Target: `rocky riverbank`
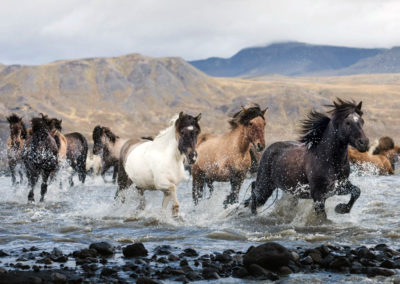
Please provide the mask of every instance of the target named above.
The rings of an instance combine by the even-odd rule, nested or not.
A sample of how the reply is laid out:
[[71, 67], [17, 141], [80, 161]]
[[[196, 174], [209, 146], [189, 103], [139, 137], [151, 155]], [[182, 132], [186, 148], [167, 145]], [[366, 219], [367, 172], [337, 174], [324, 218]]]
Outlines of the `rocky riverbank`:
[[368, 248], [364, 246], [354, 248], [343, 246], [322, 245], [311, 249], [299, 247], [292, 249], [288, 249], [272, 241], [256, 247], [251, 247], [245, 252], [228, 249], [224, 251], [205, 254], [200, 254], [193, 248], [180, 248], [167, 245], [159, 246], [149, 252], [142, 243], [114, 247], [106, 241], [92, 244], [87, 248], [67, 254], [56, 248], [51, 251], [41, 251], [34, 247], [8, 251], [0, 250], [0, 283], [126, 283], [136, 281], [136, 283], [160, 283], [164, 280], [170, 280], [186, 283], [198, 280], [210, 280], [230, 277], [254, 280], [277, 280], [288, 276], [293, 273], [314, 273], [324, 271], [328, 273], [362, 274], [368, 277], [382, 276], [387, 277], [397, 274], [400, 267], [400, 250], [381, 244]]

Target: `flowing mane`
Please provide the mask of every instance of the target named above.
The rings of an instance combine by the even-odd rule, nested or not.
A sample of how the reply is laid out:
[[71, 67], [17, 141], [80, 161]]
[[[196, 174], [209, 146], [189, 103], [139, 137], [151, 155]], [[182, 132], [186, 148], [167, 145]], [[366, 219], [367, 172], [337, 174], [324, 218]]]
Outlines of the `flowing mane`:
[[22, 120], [22, 117], [20, 117], [14, 113], [11, 114], [11, 115], [7, 117], [7, 121], [11, 124], [19, 123], [20, 121], [22, 129], [21, 130], [21, 135], [23, 139], [26, 139], [27, 137], [27, 131], [25, 125]]
[[38, 117], [35, 117], [31, 119], [32, 131], [34, 133], [44, 130], [49, 131], [49, 127], [46, 121], [42, 118]]
[[337, 98], [337, 101], [334, 101], [332, 105], [325, 105], [328, 107], [333, 108], [327, 112], [331, 114], [331, 118], [324, 114], [313, 110], [308, 114], [306, 119], [301, 122], [301, 127], [300, 132], [301, 136], [299, 140], [300, 142], [304, 143], [308, 146], [309, 150], [319, 144], [322, 139], [324, 132], [328, 125], [330, 121], [335, 122], [341, 121], [345, 119], [348, 115], [352, 113], [356, 113], [362, 117], [363, 112], [361, 110], [361, 102], [358, 106], [354, 101], [347, 101]]
[[173, 130], [175, 134], [175, 124], [179, 117], [179, 114], [175, 114], [171, 119], [167, 128], [162, 130], [157, 134], [153, 140], [154, 141], [160, 140], [160, 139], [164, 137], [168, 134], [169, 134], [171, 130]]
[[263, 118], [265, 120], [264, 115], [259, 105], [255, 103], [248, 106], [242, 108], [239, 112], [235, 113], [229, 121], [228, 121], [231, 127], [231, 129], [236, 129], [240, 124], [244, 125], [248, 123], [251, 120], [259, 116]]

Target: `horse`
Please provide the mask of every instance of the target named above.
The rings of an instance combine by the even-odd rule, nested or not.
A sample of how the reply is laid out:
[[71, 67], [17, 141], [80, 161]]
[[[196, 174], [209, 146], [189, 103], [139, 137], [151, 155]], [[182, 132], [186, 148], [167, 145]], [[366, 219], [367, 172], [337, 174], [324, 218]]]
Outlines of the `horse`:
[[348, 156], [348, 144], [361, 152], [367, 151], [369, 146], [369, 140], [364, 133], [363, 128], [364, 122], [361, 109], [362, 103], [357, 104], [353, 101], [345, 101], [338, 98], [329, 107], [328, 115], [312, 110], [306, 119], [302, 121], [301, 130], [301, 136], [299, 142], [289, 141], [274, 143], [267, 148], [262, 156], [256, 180], [252, 183], [251, 197], [245, 201], [245, 206], [250, 207], [253, 214], [257, 214], [257, 207], [262, 206], [277, 188], [294, 195], [298, 198], [314, 199], [314, 207], [318, 220], [322, 222], [327, 219], [325, 209], [325, 200], [332, 195], [351, 195], [350, 201], [346, 203], [340, 203], [335, 208], [336, 213], [342, 214], [349, 213], [354, 203], [360, 196], [361, 190], [349, 181], [350, 168]]
[[50, 175], [54, 174], [56, 172], [58, 165], [58, 155], [59, 149], [55, 138], [51, 135], [51, 131], [47, 122], [44, 118], [36, 117], [31, 119], [32, 129], [32, 136], [27, 139], [22, 151], [22, 157], [25, 167], [29, 184], [31, 188], [28, 195], [28, 202], [34, 202], [34, 188], [40, 175], [42, 177], [41, 192], [41, 196], [40, 201], [42, 202], [47, 191], [47, 183]]
[[98, 125], [93, 129], [92, 137], [94, 142], [93, 151], [93, 155], [101, 155], [102, 159], [102, 166], [101, 175], [105, 181], [105, 174], [109, 168], [114, 167], [113, 175], [112, 179], [115, 184], [118, 173], [119, 160], [120, 156], [120, 152], [122, 147], [128, 140], [128, 139], [121, 138], [113, 133], [108, 127], [103, 127]]
[[121, 155], [119, 161], [118, 188], [116, 195], [117, 198], [120, 191], [127, 188], [134, 183], [140, 195], [140, 201], [139, 208], [144, 209], [145, 205], [144, 190], [161, 190], [164, 194], [162, 205], [163, 209], [166, 209], [172, 197], [173, 200], [172, 215], [175, 216], [179, 213], [179, 204], [176, 193], [179, 182], [185, 177], [184, 166], [185, 158], [189, 164], [193, 164], [197, 158], [196, 148], [197, 138], [201, 130], [198, 122], [201, 117], [201, 113], [195, 117], [181, 112], [171, 119], [169, 127], [163, 130], [155, 137], [153, 141], [149, 140], [137, 143], [133, 140], [128, 141], [121, 150]]
[[51, 130], [51, 134], [55, 139], [59, 148], [59, 159], [65, 161], [74, 171], [69, 178], [70, 187], [74, 185], [73, 181], [73, 177], [74, 173], [78, 173], [78, 177], [81, 182], [84, 183], [86, 178], [86, 162], [88, 149], [88, 145], [86, 140], [84, 136], [80, 133], [76, 132], [66, 134], [62, 134], [62, 121], [55, 118], [49, 118], [48, 116], [41, 113], [42, 117], [46, 122]]
[[22, 149], [26, 139], [27, 139], [27, 131], [25, 126], [22, 120], [22, 118], [15, 114], [12, 114], [6, 118], [9, 123], [10, 129], [10, 136], [7, 142], [7, 155], [9, 168], [10, 168], [12, 184], [13, 186], [17, 184], [16, 179], [16, 175], [15, 171], [18, 165], [18, 173], [20, 177], [20, 183], [24, 182], [23, 181], [23, 169], [21, 168], [23, 165], [22, 158], [21, 153], [22, 155]]
[[394, 171], [396, 162], [398, 162], [400, 154], [400, 147], [395, 145], [394, 140], [390, 137], [386, 136], [380, 138], [377, 147], [373, 150], [373, 154], [376, 155], [383, 155], [389, 159], [393, 169]]
[[252, 165], [252, 158], [250, 153], [251, 145], [258, 151], [262, 151], [265, 147], [264, 129], [266, 125], [264, 115], [267, 110], [266, 107], [263, 111], [257, 103], [243, 108], [239, 112], [235, 113], [229, 121], [231, 127], [231, 131], [220, 136], [209, 134], [204, 134], [200, 136], [197, 145], [198, 158], [196, 162], [192, 167], [192, 197], [195, 205], [199, 203], [199, 198], [203, 196], [204, 183], [210, 188], [210, 197], [213, 191], [213, 181], [224, 182], [229, 181], [231, 184], [231, 192], [226, 198], [224, 202], [224, 206], [238, 202], [238, 195], [242, 184], [248, 171]]
[[377, 169], [378, 170], [378, 174], [383, 175], [389, 175], [394, 174], [394, 170], [389, 159], [384, 155], [379, 154], [373, 155], [367, 152], [363, 153], [359, 152], [358, 150], [351, 147], [348, 148], [349, 159], [350, 163], [356, 164], [360, 166], [362, 166], [365, 164], [370, 164], [374, 165]]

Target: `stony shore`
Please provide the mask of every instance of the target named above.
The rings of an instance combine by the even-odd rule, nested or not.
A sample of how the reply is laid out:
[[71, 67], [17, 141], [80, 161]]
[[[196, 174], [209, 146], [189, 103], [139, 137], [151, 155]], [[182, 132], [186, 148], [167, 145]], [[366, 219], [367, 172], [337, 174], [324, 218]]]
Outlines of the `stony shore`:
[[162, 283], [166, 280], [186, 283], [198, 280], [210, 280], [230, 277], [253, 280], [279, 280], [293, 273], [314, 273], [324, 271], [328, 273], [362, 274], [368, 277], [382, 276], [387, 277], [395, 275], [400, 267], [400, 251], [383, 244], [368, 248], [364, 246], [352, 248], [347, 246], [322, 245], [314, 248], [302, 248], [288, 249], [274, 242], [266, 243], [256, 247], [251, 247], [245, 252], [228, 249], [224, 251], [200, 255], [194, 248], [180, 248], [167, 245], [159, 246], [149, 252], [141, 242], [121, 247], [115, 247], [106, 242], [92, 243], [88, 248], [66, 254], [56, 248], [51, 251], [41, 251], [34, 247], [8, 251], [0, 250], [0, 283], [133, 283]]

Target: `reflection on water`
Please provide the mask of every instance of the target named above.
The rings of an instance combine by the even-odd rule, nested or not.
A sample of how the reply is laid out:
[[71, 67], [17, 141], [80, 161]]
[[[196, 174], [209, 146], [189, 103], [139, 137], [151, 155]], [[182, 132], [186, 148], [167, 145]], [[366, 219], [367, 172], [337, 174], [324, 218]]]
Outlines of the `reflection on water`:
[[[161, 211], [162, 192], [146, 192], [147, 205], [145, 211], [137, 211], [137, 194], [132, 190], [126, 192], [126, 200], [124, 204], [114, 200], [116, 185], [105, 184], [100, 177], [89, 178], [84, 186], [79, 185], [72, 188], [60, 187], [57, 181], [50, 186], [44, 203], [27, 204], [28, 186], [11, 187], [10, 177], [0, 177], [0, 216], [2, 223], [0, 230], [0, 249], [18, 248], [35, 245], [41, 249], [51, 249], [56, 245], [66, 252], [81, 248], [92, 242], [99, 240], [122, 244], [135, 241], [147, 242], [146, 246], [151, 248], [161, 244], [168, 244], [180, 246], [189, 246], [201, 251], [217, 251], [227, 249], [227, 244], [238, 250], [245, 250], [251, 245], [267, 241], [277, 241], [288, 247], [304, 246], [316, 246], [320, 243], [345, 244], [354, 246], [384, 243], [396, 247], [400, 236], [400, 229], [398, 222], [400, 215], [398, 207], [400, 200], [400, 176], [377, 177], [358, 175], [352, 175], [351, 180], [362, 189], [362, 194], [354, 206], [350, 214], [340, 215], [334, 212], [335, 205], [348, 200], [348, 196], [335, 196], [327, 200], [327, 214], [332, 223], [319, 226], [310, 224], [313, 214], [312, 201], [302, 199], [294, 210], [290, 205], [290, 198], [279, 192], [278, 199], [273, 205], [274, 193], [258, 216], [252, 216], [247, 209], [234, 210], [234, 206], [224, 211], [222, 203], [229, 190], [229, 184], [216, 184], [213, 198], [203, 200], [197, 207], [193, 207], [190, 179], [181, 183], [178, 192], [181, 214], [180, 218], [175, 219], [171, 217], [171, 210]], [[246, 180], [242, 188], [240, 200], [245, 200], [245, 193], [250, 194], [250, 190], [246, 190], [252, 180]], [[288, 281], [301, 282], [299, 276], [293, 275]], [[37, 200], [39, 196], [39, 186], [35, 192]]]

